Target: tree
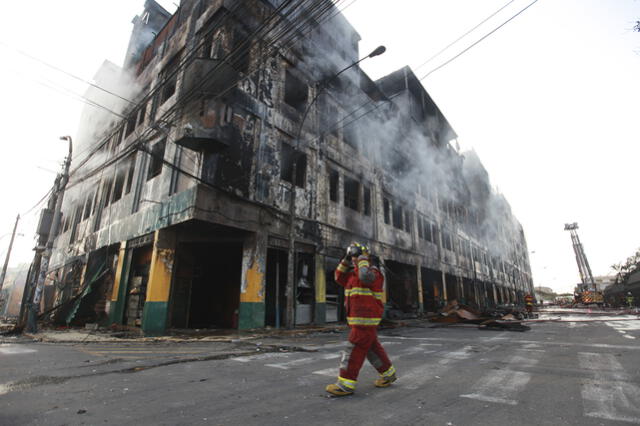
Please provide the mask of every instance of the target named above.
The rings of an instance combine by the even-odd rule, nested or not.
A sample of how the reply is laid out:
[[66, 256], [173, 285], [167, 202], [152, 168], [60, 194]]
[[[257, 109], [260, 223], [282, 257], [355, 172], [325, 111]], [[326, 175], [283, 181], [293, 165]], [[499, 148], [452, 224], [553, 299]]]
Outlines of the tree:
[[610, 266], [616, 273], [616, 283], [623, 282], [627, 279], [629, 275], [640, 267], [640, 249], [638, 249], [632, 256], [628, 257], [624, 263], [618, 263]]

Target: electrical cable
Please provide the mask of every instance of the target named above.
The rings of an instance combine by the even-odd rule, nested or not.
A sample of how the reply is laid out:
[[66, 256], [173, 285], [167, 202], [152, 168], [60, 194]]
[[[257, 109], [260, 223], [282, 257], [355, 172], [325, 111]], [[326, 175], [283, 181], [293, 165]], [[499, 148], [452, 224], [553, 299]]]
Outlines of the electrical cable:
[[532, 2], [505, 21], [497, 27], [463, 50], [442, 64], [428, 72], [423, 77], [419, 78], [420, 82], [436, 71], [440, 69], [453, 61], [490, 36], [520, 15], [536, 3], [539, 1], [537, 0], [533, 0]]
[[429, 63], [434, 59], [440, 55], [459, 41], [465, 37], [485, 23], [507, 7], [516, 0], [511, 0], [491, 14], [463, 34], [451, 42], [421, 64], [417, 66], [414, 70], [415, 71], [421, 68], [425, 65]]
[[[121, 154], [107, 162], [100, 167], [86, 174], [80, 179], [68, 186], [71, 187], [78, 183], [83, 182], [87, 179], [94, 175], [99, 171], [103, 170], [111, 165], [115, 163], [124, 156], [130, 154], [134, 149], [132, 148], [122, 152]], [[103, 147], [107, 143], [108, 143], [110, 138], [108, 138], [94, 150], [94, 154], [99, 149]], [[328, 7], [324, 8], [322, 13], [324, 14], [326, 11], [334, 7], [333, 3], [327, 1]], [[295, 23], [294, 25], [288, 28], [283, 31], [290, 31], [296, 28]], [[290, 1], [283, 3], [282, 6], [286, 6]], [[278, 38], [276, 40], [272, 41], [271, 45], [274, 45]], [[76, 168], [77, 171], [85, 162]], [[251, 37], [247, 37], [247, 40], [251, 41]], [[87, 158], [87, 161], [91, 156], [90, 154]], [[234, 87], [237, 85], [237, 81], [233, 86]], [[322, 14], [317, 17], [322, 18]], [[144, 98], [148, 99], [149, 95]], [[195, 52], [198, 49], [193, 49]], [[162, 87], [162, 84], [158, 85]], [[136, 146], [134, 144], [132, 147]], [[289, 13], [291, 13], [292, 9]], [[281, 34], [280, 36], [279, 38], [281, 38]], [[155, 89], [158, 90], [158, 88]], [[164, 119], [164, 114], [163, 117]]]
[[0, 45], [4, 46], [6, 48], [13, 50], [21, 55], [26, 57], [32, 60], [40, 63], [48, 67], [66, 75], [91, 86], [120, 99], [132, 104], [135, 104], [132, 101], [104, 88], [100, 86], [75, 75], [71, 73], [53, 65], [46, 62], [17, 48], [13, 47], [2, 41], [0, 41]]

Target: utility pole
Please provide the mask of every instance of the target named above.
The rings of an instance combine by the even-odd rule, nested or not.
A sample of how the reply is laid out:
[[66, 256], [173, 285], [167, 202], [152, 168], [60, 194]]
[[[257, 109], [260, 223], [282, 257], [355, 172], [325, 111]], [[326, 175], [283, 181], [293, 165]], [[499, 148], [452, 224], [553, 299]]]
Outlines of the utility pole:
[[15, 237], [18, 224], [20, 217], [19, 213], [16, 219], [11, 238], [7, 253], [5, 259], [4, 265], [0, 276], [0, 292], [1, 292], [3, 285], [6, 273], [11, 252]]
[[46, 239], [46, 246], [43, 247], [39, 245], [36, 249], [41, 251], [39, 266], [38, 270], [33, 270], [32, 286], [33, 295], [29, 304], [29, 312], [27, 320], [27, 331], [33, 332], [37, 332], [37, 319], [39, 307], [44, 289], [44, 282], [48, 271], [49, 263], [52, 254], [54, 241], [57, 236], [62, 214], [62, 205], [65, 189], [69, 179], [69, 172], [72, 159], [72, 138], [69, 136], [62, 136], [60, 140], [67, 140], [69, 144], [69, 151], [63, 167], [63, 171], [54, 187], [54, 192], [50, 201], [54, 198], [54, 206], [53, 217], [51, 221], [51, 226]]
[[[287, 280], [285, 292], [286, 296], [286, 328], [291, 329], [296, 325], [294, 319], [295, 311], [295, 252], [296, 188], [297, 164], [299, 156], [296, 148], [292, 154], [292, 176], [290, 189], [288, 244]], [[374, 57], [383, 54], [387, 49], [383, 46], [379, 46], [368, 55], [345, 67], [338, 72], [326, 79], [323, 84], [318, 84], [315, 96], [307, 106], [304, 112], [296, 133], [296, 147], [299, 147], [301, 138], [302, 130], [306, 119], [312, 107], [329, 84], [341, 74], [368, 58]]]

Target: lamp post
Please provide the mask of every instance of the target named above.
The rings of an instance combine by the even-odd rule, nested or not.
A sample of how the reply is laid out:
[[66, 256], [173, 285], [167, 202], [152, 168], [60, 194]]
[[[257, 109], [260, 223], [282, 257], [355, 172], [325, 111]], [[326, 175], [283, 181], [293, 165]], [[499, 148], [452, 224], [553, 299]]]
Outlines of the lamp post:
[[[295, 322], [294, 319], [295, 305], [294, 301], [295, 291], [295, 222], [296, 216], [295, 212], [296, 202], [296, 181], [298, 156], [295, 149], [293, 153], [290, 193], [289, 213], [288, 252], [286, 293], [286, 327], [289, 329], [293, 328]], [[379, 46], [368, 55], [352, 63], [325, 80], [323, 83], [318, 85], [315, 95], [305, 109], [296, 133], [296, 148], [300, 146], [301, 135], [304, 124], [309, 112], [320, 96], [329, 85], [333, 81], [344, 72], [350, 69], [366, 59], [381, 55], [387, 50], [384, 46]], [[276, 314], [278, 323], [280, 313], [277, 310]]]

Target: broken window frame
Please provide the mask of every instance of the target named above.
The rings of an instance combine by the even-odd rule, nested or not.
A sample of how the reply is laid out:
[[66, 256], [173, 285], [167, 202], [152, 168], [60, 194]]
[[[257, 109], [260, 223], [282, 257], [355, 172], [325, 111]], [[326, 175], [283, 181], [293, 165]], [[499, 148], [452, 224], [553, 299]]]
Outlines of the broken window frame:
[[358, 181], [354, 179], [344, 176], [343, 183], [343, 189], [344, 197], [343, 195], [344, 206], [358, 212], [360, 211], [360, 185]]
[[303, 81], [292, 73], [290, 69], [285, 69], [285, 77], [283, 98], [283, 102], [289, 106], [301, 112], [306, 108], [309, 97], [309, 93], [308, 85]]
[[127, 176], [124, 194], [127, 195], [131, 192], [132, 187], [132, 183], [135, 170], [136, 159], [137, 153], [135, 152], [128, 156], [126, 161], [127, 167]]
[[329, 200], [333, 202], [338, 202], [339, 187], [339, 172], [333, 169], [329, 169]]
[[180, 58], [182, 52], [179, 52], [167, 62], [161, 74], [162, 76], [162, 86], [160, 92], [161, 92], [159, 105], [161, 105], [168, 101], [176, 93], [178, 80], [177, 75], [179, 71]]
[[413, 215], [411, 211], [407, 209], [404, 212], [404, 230], [409, 233], [411, 233]]
[[161, 174], [163, 169], [164, 163], [164, 158], [166, 147], [166, 138], [165, 138], [155, 143], [151, 148], [149, 154], [150, 158], [147, 170], [147, 175], [146, 180], [148, 181], [156, 177]]
[[124, 192], [124, 188], [126, 176], [125, 166], [121, 165], [116, 168], [116, 175], [113, 188], [111, 199], [111, 203], [114, 203], [118, 201], [122, 198]]
[[93, 199], [95, 195], [95, 192], [90, 192], [87, 196], [85, 200], [83, 212], [82, 217], [82, 221], [88, 219], [91, 215], [92, 208], [93, 204]]
[[[294, 148], [289, 144], [282, 141], [280, 155], [280, 179], [287, 182], [292, 183], [301, 188], [305, 187], [307, 161], [306, 154]], [[295, 182], [293, 182], [293, 168], [294, 160], [296, 163], [296, 171]]]
[[371, 215], [371, 187], [368, 185], [363, 185], [363, 213], [366, 217]]
[[404, 209], [400, 203], [393, 202], [391, 205], [392, 211], [392, 226], [400, 230], [404, 230], [404, 224], [403, 226], [404, 216]]
[[388, 225], [390, 225], [391, 221], [390, 215], [391, 209], [391, 202], [389, 198], [385, 197], [383, 197], [383, 205], [384, 223]]

